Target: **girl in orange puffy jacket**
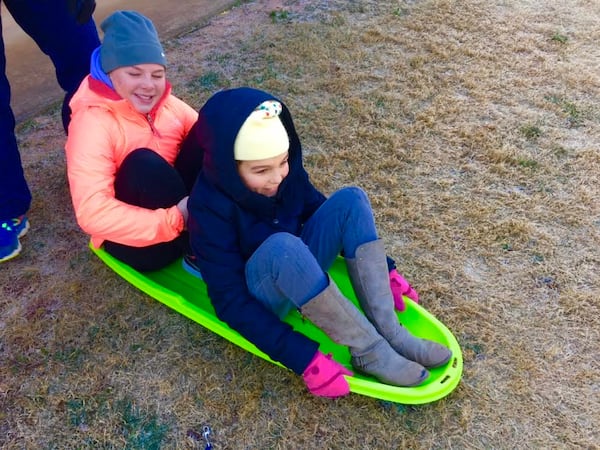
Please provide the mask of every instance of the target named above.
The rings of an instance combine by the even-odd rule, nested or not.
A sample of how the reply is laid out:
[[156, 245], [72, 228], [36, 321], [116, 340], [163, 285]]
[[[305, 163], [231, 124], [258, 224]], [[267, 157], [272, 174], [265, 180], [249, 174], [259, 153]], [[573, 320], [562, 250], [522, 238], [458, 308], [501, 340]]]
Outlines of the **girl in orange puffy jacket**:
[[187, 234], [184, 230], [187, 217], [187, 198], [202, 163], [202, 156], [197, 144], [186, 137], [197, 119], [197, 111], [171, 94], [171, 87], [166, 78], [166, 59], [155, 29], [151, 21], [136, 11], [116, 11], [101, 24], [104, 35], [103, 44], [92, 53], [90, 74], [84, 80], [70, 102], [72, 113], [66, 146], [67, 170], [72, 200], [78, 224], [91, 238], [92, 244], [97, 248], [103, 245], [107, 252], [140, 271], [156, 270], [179, 258], [188, 248]]

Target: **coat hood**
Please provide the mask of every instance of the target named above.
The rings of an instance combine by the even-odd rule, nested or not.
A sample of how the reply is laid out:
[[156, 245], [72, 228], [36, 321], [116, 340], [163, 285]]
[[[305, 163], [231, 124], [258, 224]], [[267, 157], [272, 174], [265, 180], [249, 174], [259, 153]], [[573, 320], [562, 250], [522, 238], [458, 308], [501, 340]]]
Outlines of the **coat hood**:
[[[204, 151], [204, 158], [202, 176], [237, 203], [261, 215], [273, 210], [284, 195], [291, 195], [292, 190], [287, 187], [307, 176], [302, 165], [301, 145], [288, 109], [282, 101], [270, 94], [254, 88], [243, 87], [216, 92], [199, 111], [199, 117], [194, 132]], [[268, 100], [274, 100], [280, 102], [282, 106], [280, 117], [288, 135], [290, 143], [289, 152], [289, 174], [280, 185], [277, 195], [272, 198], [250, 191], [239, 176], [234, 155], [234, 143], [240, 129], [247, 118], [261, 103]]]

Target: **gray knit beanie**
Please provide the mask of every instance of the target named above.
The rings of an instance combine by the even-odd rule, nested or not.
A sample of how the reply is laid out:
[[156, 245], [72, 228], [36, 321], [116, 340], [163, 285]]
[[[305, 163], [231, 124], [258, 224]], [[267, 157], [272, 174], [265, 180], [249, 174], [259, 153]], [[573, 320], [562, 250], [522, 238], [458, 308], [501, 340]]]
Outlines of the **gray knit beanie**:
[[100, 51], [100, 58], [102, 69], [106, 74], [120, 67], [129, 66], [140, 64], [153, 63], [166, 66], [166, 58], [156, 30], [152, 22], [146, 17], [135, 11], [116, 11], [102, 22], [101, 28], [104, 32], [104, 37]]

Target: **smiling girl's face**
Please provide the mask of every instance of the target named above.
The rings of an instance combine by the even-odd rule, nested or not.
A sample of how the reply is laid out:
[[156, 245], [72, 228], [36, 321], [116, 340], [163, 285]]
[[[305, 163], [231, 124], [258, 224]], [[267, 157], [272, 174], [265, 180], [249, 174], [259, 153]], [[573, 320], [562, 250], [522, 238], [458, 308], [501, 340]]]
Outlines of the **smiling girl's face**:
[[278, 188], [281, 183], [289, 173], [288, 152], [267, 159], [251, 161], [238, 161], [238, 172], [242, 180], [248, 189], [252, 191], [268, 197], [274, 197], [277, 193]]
[[148, 114], [158, 102], [166, 90], [166, 76], [165, 67], [161, 65], [152, 63], [121, 67], [110, 72], [109, 76], [116, 92], [123, 98], [129, 101], [137, 111], [143, 114]]

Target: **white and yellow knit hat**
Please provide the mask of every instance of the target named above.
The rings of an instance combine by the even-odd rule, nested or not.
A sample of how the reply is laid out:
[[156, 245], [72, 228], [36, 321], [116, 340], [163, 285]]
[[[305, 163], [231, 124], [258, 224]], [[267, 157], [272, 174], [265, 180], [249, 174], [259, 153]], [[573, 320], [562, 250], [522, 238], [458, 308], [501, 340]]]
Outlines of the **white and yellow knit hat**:
[[286, 152], [289, 150], [289, 139], [285, 128], [279, 117], [282, 110], [282, 104], [274, 100], [270, 100], [262, 103], [250, 114], [243, 124], [238, 133], [234, 145], [234, 159], [240, 161], [253, 161], [271, 158]]

